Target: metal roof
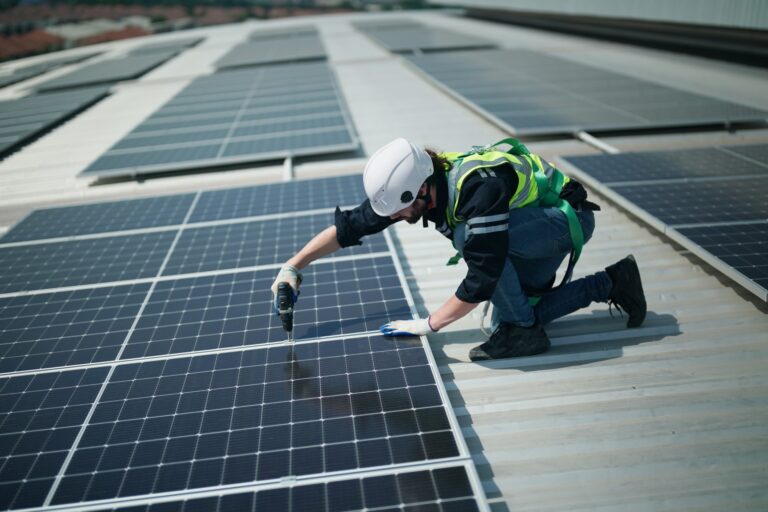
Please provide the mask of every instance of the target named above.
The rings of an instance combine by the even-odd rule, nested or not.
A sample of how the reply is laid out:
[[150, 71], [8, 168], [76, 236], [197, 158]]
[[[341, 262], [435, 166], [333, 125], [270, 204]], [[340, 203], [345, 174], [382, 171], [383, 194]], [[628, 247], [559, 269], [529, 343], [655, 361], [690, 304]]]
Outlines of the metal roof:
[[[768, 308], [692, 255], [602, 199], [597, 228], [576, 269], [577, 276], [592, 273], [632, 252], [638, 258], [648, 299], [649, 315], [643, 328], [627, 330], [620, 318], [611, 318], [605, 304], [596, 304], [548, 326], [553, 350], [540, 356], [478, 364], [468, 362], [468, 349], [484, 340], [477, 311], [429, 339], [493, 510], [765, 510], [768, 506], [768, 374]], [[0, 225], [10, 226], [36, 207], [277, 181], [283, 178], [285, 167], [278, 165], [95, 186], [74, 176], [195, 77], [212, 72], [214, 62], [247, 37], [257, 23], [242, 23], [153, 37], [152, 43], [205, 35], [207, 40], [134, 82], [118, 84], [110, 97], [0, 163]], [[365, 156], [395, 137], [404, 136], [445, 151], [503, 138], [504, 132], [418, 76], [398, 57], [386, 53], [349, 24], [369, 16], [356, 14], [269, 21], [274, 28], [316, 24], [352, 115], [363, 150], [357, 159], [294, 162], [295, 177], [306, 178], [361, 171]], [[394, 15], [491, 39], [503, 47], [525, 47], [762, 109], [768, 108], [768, 71], [727, 63], [440, 14], [399, 12]], [[418, 310], [434, 310], [452, 293], [463, 276], [463, 267], [444, 266], [454, 250], [434, 231], [403, 224], [392, 231]], [[768, 129], [746, 129], [734, 131], [690, 131], [625, 135], [603, 139], [620, 150], [695, 147], [742, 142], [768, 142]], [[533, 142], [530, 147], [548, 158], [597, 151], [574, 139]], [[74, 64], [0, 91], [0, 98], [15, 97], [41, 81], [76, 68]], [[123, 41], [98, 46], [106, 58], [126, 53], [139, 43]]]

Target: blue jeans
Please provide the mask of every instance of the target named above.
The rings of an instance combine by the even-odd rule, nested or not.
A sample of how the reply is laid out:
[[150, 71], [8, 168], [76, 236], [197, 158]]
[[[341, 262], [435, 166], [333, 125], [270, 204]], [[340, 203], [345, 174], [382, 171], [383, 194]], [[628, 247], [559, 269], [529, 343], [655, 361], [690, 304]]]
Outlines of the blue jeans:
[[[572, 281], [555, 291], [545, 294], [534, 308], [529, 304], [527, 290], [547, 289], [552, 281], [558, 268], [571, 251], [572, 245], [567, 219], [561, 211], [555, 208], [542, 208], [529, 207], [510, 210], [508, 257], [491, 300], [494, 306], [491, 325], [494, 330], [501, 321], [525, 327], [530, 326], [537, 322], [543, 325], [595, 302], [606, 302], [613, 284], [605, 271]], [[576, 213], [583, 229], [585, 244], [591, 238], [595, 225], [593, 211], [581, 211]], [[462, 222], [454, 231], [454, 242], [458, 251], [462, 253], [465, 240], [465, 226]]]

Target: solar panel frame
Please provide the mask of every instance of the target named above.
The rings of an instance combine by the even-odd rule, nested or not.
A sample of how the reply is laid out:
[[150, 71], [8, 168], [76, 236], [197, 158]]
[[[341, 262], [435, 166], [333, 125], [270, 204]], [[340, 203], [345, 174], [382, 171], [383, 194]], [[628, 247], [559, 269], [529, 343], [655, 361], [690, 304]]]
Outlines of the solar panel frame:
[[279, 29], [271, 30], [258, 30], [251, 33], [248, 40], [234, 47], [226, 54], [216, 61], [214, 65], [218, 70], [230, 69], [249, 66], [270, 65], [278, 63], [326, 60], [326, 52], [322, 41], [316, 28], [310, 25], [304, 25], [292, 30]]
[[[510, 133], [520, 135], [571, 133], [582, 130], [599, 131], [694, 126], [735, 122], [764, 122], [768, 117], [768, 112], [650, 82], [529, 50], [485, 50], [404, 56], [404, 62], [440, 89]], [[461, 87], [494, 92], [487, 100], [462, 91]], [[688, 115], [676, 115], [684, 103], [688, 103]], [[591, 115], [593, 121], [585, 121]]]

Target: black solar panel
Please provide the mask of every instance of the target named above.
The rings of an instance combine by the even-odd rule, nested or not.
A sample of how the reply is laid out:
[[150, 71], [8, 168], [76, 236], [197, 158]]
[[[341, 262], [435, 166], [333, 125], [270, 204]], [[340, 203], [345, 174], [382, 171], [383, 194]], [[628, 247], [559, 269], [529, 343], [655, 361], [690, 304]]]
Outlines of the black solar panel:
[[[320, 214], [308, 216], [294, 217], [186, 229], [182, 234], [172, 253], [164, 271], [165, 275], [182, 274], [234, 268], [276, 264], [286, 261], [318, 233], [333, 223], [333, 214]], [[388, 250], [383, 235], [378, 234], [366, 238], [365, 243], [361, 246], [353, 246], [344, 250], [343, 254], [364, 254]]]
[[696, 125], [740, 121], [763, 121], [768, 118], [768, 112], [664, 86], [529, 50], [484, 50], [417, 55], [407, 57], [414, 66], [510, 131], [519, 134], [570, 133], [577, 130], [607, 130]]
[[157, 274], [175, 236], [174, 231], [52, 243], [0, 248], [0, 293], [54, 288], [153, 277]]
[[270, 214], [280, 212], [303, 211], [324, 208], [332, 208], [338, 205], [357, 205], [365, 199], [361, 175], [350, 175], [339, 177], [327, 178], [308, 181], [297, 181], [248, 187], [211, 191], [202, 193], [190, 218], [190, 222], [210, 221]]
[[181, 224], [190, 208], [195, 194], [177, 195], [75, 206], [52, 208], [34, 211], [0, 238], [0, 243], [4, 243], [97, 233], [109, 232]]
[[0, 378], [0, 509], [4, 510], [35, 507], [42, 505], [74, 442], [108, 373], [108, 368], [91, 369], [6, 378]]
[[0, 300], [0, 373], [110, 361], [116, 359], [138, 312], [147, 295], [149, 283], [123, 286], [84, 289], [72, 291], [17, 296]]
[[[587, 182], [591, 180], [604, 186], [604, 190], [622, 197], [646, 212], [679, 235], [675, 239], [706, 259], [710, 255], [720, 261], [711, 262], [762, 298], [767, 301], [768, 257], [768, 231], [765, 224], [768, 214], [768, 145], [731, 146], [673, 151], [566, 157], [567, 161], [578, 168]], [[731, 268], [743, 277], [734, 277]]]
[[[466, 469], [462, 466], [425, 470], [419, 470], [373, 477], [340, 480], [319, 484], [300, 484], [289, 487], [201, 498], [192, 498], [185, 500], [152, 505], [130, 507], [130, 512], [224, 512], [228, 511], [249, 512], [305, 512], [311, 510], [327, 512], [346, 512], [358, 510], [394, 510], [444, 512], [471, 512], [479, 510], [471, 486]], [[109, 510], [128, 510], [115, 508]]]
[[137, 78], [157, 67], [176, 55], [176, 51], [166, 51], [135, 55], [130, 55], [118, 58], [93, 63], [79, 68], [69, 73], [41, 83], [35, 88], [40, 91], [48, 91], [89, 86], [97, 84], [107, 84]]
[[427, 358], [420, 341], [362, 338], [177, 359], [118, 366], [112, 375], [51, 503], [60, 504], [276, 479], [290, 475], [295, 476], [374, 467], [458, 456], [458, 449]]
[[107, 89], [99, 88], [29, 96], [14, 100], [0, 101], [0, 156], [4, 155], [21, 145], [49, 130], [97, 102], [107, 95]]
[[326, 63], [272, 65], [267, 68], [234, 70], [198, 78], [83, 171], [83, 175], [127, 175], [285, 158], [285, 157], [351, 151], [358, 145], [345, 112], [345, 108], [332, 72]]

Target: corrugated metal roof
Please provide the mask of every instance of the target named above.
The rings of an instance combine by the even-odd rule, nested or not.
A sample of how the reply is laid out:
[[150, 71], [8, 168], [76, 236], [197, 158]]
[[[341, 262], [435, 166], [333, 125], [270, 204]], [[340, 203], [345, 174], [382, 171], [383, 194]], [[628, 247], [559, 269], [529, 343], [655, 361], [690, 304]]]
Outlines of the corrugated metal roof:
[[[549, 325], [553, 350], [540, 356], [478, 364], [468, 362], [468, 349], [483, 341], [476, 312], [429, 339], [469, 446], [495, 510], [765, 510], [768, 506], [768, 374], [768, 319], [766, 306], [666, 239], [651, 232], [603, 200], [597, 228], [577, 267], [577, 276], [592, 273], [632, 252], [638, 258], [651, 311], [643, 328], [627, 330], [621, 318], [611, 318], [604, 303], [595, 305]], [[134, 83], [116, 86], [114, 95], [0, 163], [0, 225], [12, 223], [38, 206], [249, 184], [282, 179], [282, 165], [97, 186], [74, 176], [194, 77], [211, 72], [213, 62], [248, 35], [254, 23], [186, 31], [182, 37], [206, 35], [209, 39]], [[383, 51], [349, 26], [361, 14], [269, 21], [276, 26], [317, 23], [366, 153], [400, 135], [447, 151], [502, 137], [502, 132], [422, 79], [398, 58]], [[533, 47], [551, 53], [759, 107], [768, 109], [768, 72], [730, 64], [431, 13], [395, 13], [433, 25], [491, 38], [501, 45]], [[454, 250], [435, 231], [399, 225], [392, 231], [418, 308], [423, 314], [440, 306], [460, 282], [465, 267], [443, 265]], [[652, 134], [614, 137], [605, 141], [624, 150], [705, 146], [715, 144], [768, 140], [768, 130]], [[294, 175], [303, 178], [361, 171], [364, 154], [350, 160], [297, 162]], [[574, 139], [536, 142], [530, 146], [550, 159], [558, 155], [596, 152]], [[99, 46], [115, 56], [136, 45], [128, 41]], [[34, 81], [2, 91], [3, 97], [11, 97]]]

